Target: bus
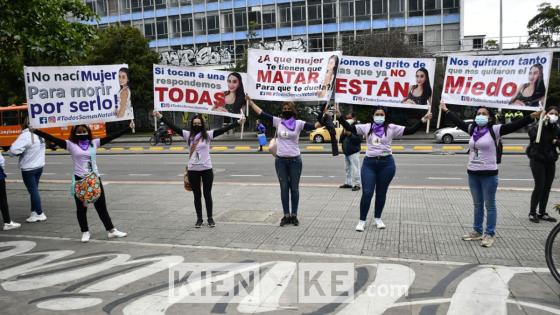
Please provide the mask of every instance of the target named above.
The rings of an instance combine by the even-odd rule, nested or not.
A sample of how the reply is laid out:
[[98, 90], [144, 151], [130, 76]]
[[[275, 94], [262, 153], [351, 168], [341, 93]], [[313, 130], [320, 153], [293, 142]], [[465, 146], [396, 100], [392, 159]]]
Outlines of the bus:
[[[0, 107], [0, 147], [5, 151], [7, 151], [13, 142], [14, 142], [21, 132], [21, 126], [28, 114], [28, 107], [26, 103], [21, 105], [13, 105]], [[56, 137], [63, 139], [67, 139], [70, 134], [71, 126], [64, 127], [60, 127], [44, 128], [43, 130], [51, 134]], [[106, 133], [105, 123], [88, 124], [91, 129], [94, 137], [105, 137]], [[53, 145], [49, 143], [49, 147], [53, 148]]]

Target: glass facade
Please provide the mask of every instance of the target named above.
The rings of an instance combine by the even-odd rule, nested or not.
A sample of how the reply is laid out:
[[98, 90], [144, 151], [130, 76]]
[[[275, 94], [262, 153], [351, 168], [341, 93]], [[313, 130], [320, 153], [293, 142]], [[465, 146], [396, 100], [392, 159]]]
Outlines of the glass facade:
[[388, 30], [400, 30], [408, 34], [409, 43], [421, 45], [427, 50], [435, 52], [460, 49], [460, 0], [291, 0], [242, 0], [84, 0], [100, 16], [99, 27], [107, 27], [113, 24], [131, 25], [139, 29], [150, 42], [150, 46], [159, 52], [162, 59], [183, 65], [197, 65], [206, 60], [219, 63], [232, 63], [242, 56], [247, 46], [247, 36], [251, 32], [263, 47], [287, 50], [321, 51], [334, 50], [364, 34], [382, 32]]

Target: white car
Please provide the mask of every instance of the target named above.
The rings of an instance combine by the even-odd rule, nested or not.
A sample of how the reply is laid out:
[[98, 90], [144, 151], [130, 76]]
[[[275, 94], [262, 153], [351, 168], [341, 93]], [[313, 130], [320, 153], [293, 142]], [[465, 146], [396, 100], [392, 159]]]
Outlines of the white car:
[[[455, 142], [468, 142], [470, 138], [469, 134], [461, 130], [457, 127], [447, 127], [436, 130], [434, 134], [434, 138], [437, 143], [442, 142], [448, 144]], [[471, 120], [465, 120], [465, 123], [469, 124], [473, 122], [472, 118]]]

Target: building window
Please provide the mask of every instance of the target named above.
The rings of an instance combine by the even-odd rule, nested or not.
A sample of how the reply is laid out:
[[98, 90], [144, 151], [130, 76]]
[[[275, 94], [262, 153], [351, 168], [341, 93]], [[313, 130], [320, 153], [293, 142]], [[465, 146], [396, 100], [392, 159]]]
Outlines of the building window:
[[155, 27], [155, 23], [154, 19], [146, 19], [144, 22], [144, 34], [146, 38], [151, 40], [154, 39], [155, 39], [156, 32]]
[[118, 0], [108, 0], [108, 15], [117, 15], [119, 14], [118, 7]]
[[263, 27], [266, 28], [275, 28], [276, 26], [276, 14], [275, 7], [273, 6], [263, 6], [262, 16], [263, 20]]
[[389, 6], [391, 15], [394, 16], [397, 14], [405, 12], [404, 11], [404, 1], [402, 0], [390, 0]]
[[131, 11], [134, 12], [138, 12], [142, 11], [142, 0], [131, 0]]
[[341, 17], [342, 21], [353, 21], [354, 17], [354, 1], [341, 1], [340, 3], [340, 7]]
[[370, 6], [371, 2], [368, 0], [361, 0], [359, 1], [355, 1], [356, 20], [357, 19], [362, 19], [366, 18], [369, 19], [371, 10]]
[[197, 35], [205, 35], [206, 33], [206, 21], [205, 17], [203, 13], [197, 13], [199, 14], [195, 14], [193, 19], [194, 25], [194, 34]]
[[280, 18], [279, 18], [281, 26], [290, 26], [291, 24], [291, 16], [290, 7], [288, 6], [284, 6], [280, 7], [280, 5], [278, 9], [279, 11]]
[[332, 35], [325, 35], [324, 40], [324, 44], [323, 51], [329, 51], [336, 50], [337, 46], [336, 34]]
[[168, 38], [167, 18], [165, 17], [159, 17], [158, 19], [157, 17], [156, 25], [157, 35], [158, 39], [164, 39]]
[[155, 0], [143, 0], [143, 3], [144, 11], [154, 10]]
[[305, 25], [306, 15], [306, 11], [305, 6], [301, 5], [293, 5], [292, 8], [292, 16], [293, 24], [294, 26], [299, 25]]
[[235, 23], [235, 30], [238, 31], [246, 31], [247, 29], [247, 16], [244, 8], [241, 10], [236, 10], [234, 11]]
[[474, 39], [473, 40], [473, 49], [482, 49], [483, 47], [483, 39], [481, 38], [476, 38]]
[[192, 16], [182, 16], [181, 21], [181, 26], [182, 36], [192, 36], [193, 34], [193, 21]]
[[333, 2], [329, 3], [324, 3], [323, 6], [323, 19], [324, 23], [332, 23], [336, 22], [336, 2]]
[[166, 8], [166, 0], [155, 0], [155, 5], [156, 9], [161, 9]]
[[422, 4], [423, 6], [423, 0], [408, 0], [409, 2], [409, 9], [408, 7], [409, 12], [409, 16], [422, 16], [423, 14], [423, 9]]
[[308, 50], [311, 51], [322, 51], [322, 38], [320, 37], [310, 37], [309, 39]]
[[414, 45], [421, 46], [423, 45], [423, 34], [421, 33], [414, 33], [412, 34], [408, 34], [408, 41], [410, 45]]
[[226, 14], [222, 14], [222, 31], [226, 33], [233, 32], [233, 13], [224, 13]]
[[207, 17], [207, 21], [208, 31], [209, 34], [215, 34], [219, 33], [220, 29], [219, 28], [219, 16], [217, 15], [212, 15]]
[[386, 1], [384, 0], [373, 0], [372, 12], [375, 16], [376, 14], [379, 15], [385, 13], [386, 13]]
[[319, 4], [308, 5], [308, 20], [309, 22], [316, 21], [320, 21], [321, 17], [321, 5]]
[[172, 38], [180, 37], [181, 36], [180, 29], [181, 26], [180, 25], [181, 21], [179, 17], [180, 16], [170, 16], [169, 19], [169, 37]]

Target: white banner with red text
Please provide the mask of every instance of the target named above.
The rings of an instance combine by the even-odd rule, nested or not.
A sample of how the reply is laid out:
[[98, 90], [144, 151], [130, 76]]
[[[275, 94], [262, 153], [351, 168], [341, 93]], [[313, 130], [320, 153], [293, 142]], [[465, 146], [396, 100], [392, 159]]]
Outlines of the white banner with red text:
[[545, 105], [553, 53], [547, 52], [539, 53], [511, 55], [481, 56], [452, 55], [448, 57], [442, 94], [442, 101], [451, 104], [471, 106], [483, 106], [506, 109], [525, 110], [533, 110], [541, 105]]
[[244, 84], [246, 74], [234, 72], [172, 66], [153, 64], [154, 99], [154, 110], [161, 111], [176, 111], [200, 113], [240, 118], [246, 107]]
[[339, 103], [344, 103], [420, 109], [429, 109], [433, 92], [433, 83], [436, 59], [424, 58], [398, 58], [342, 56], [338, 71], [335, 88], [335, 100]]
[[248, 56], [248, 79], [247, 92], [251, 98], [272, 101], [326, 101], [330, 99], [333, 92], [338, 66], [341, 56], [341, 52], [293, 52], [249, 49]]

